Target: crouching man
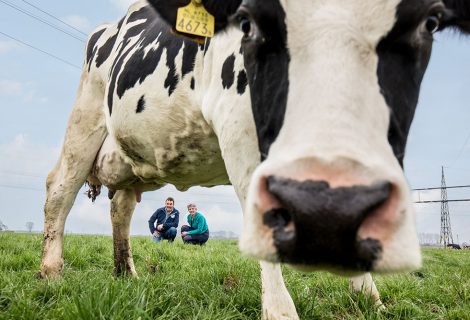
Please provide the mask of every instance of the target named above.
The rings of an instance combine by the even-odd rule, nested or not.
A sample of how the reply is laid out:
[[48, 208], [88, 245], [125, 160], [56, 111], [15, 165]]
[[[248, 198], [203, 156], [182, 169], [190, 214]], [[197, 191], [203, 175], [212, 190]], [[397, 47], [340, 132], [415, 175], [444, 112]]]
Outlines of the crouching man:
[[165, 202], [165, 207], [160, 208], [156, 210], [150, 218], [148, 222], [150, 231], [153, 237], [152, 240], [155, 242], [159, 242], [163, 239], [167, 239], [169, 242], [173, 242], [175, 238], [177, 233], [177, 229], [179, 222], [179, 211], [174, 208], [174, 198], [168, 197]]
[[187, 219], [188, 225], [183, 225], [181, 228], [181, 233], [184, 244], [185, 243], [197, 245], [196, 244], [202, 245], [208, 241], [209, 237], [209, 231], [207, 223], [205, 218], [201, 213], [197, 212], [197, 208], [194, 203], [190, 203], [187, 207], [189, 212]]

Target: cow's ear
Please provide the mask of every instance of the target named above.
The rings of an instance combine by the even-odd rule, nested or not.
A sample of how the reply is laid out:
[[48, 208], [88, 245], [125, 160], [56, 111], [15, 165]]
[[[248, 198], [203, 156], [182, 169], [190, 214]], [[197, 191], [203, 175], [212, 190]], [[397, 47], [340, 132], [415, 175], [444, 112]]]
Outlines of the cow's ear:
[[444, 4], [450, 13], [450, 16], [445, 23], [446, 28], [447, 26], [456, 28], [465, 33], [470, 34], [470, 0], [444, 0]]
[[[216, 33], [226, 28], [229, 22], [229, 17], [233, 15], [241, 4], [242, 0], [202, 0], [202, 3], [208, 12], [214, 16], [215, 20], [215, 31]], [[161, 17], [167, 21], [170, 26], [175, 26], [176, 22], [177, 12], [178, 9], [187, 5], [192, 1], [190, 0], [147, 0], [154, 7]]]

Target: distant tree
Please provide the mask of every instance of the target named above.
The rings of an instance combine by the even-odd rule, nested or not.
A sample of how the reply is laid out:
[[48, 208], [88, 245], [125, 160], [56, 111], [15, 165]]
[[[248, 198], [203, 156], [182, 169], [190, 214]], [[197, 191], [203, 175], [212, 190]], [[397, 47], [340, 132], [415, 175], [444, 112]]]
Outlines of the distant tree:
[[3, 223], [0, 219], [0, 231], [4, 231], [8, 229], [8, 227], [4, 224]]
[[26, 223], [26, 227], [29, 233], [30, 232], [31, 232], [33, 228], [34, 224], [33, 222], [28, 222]]

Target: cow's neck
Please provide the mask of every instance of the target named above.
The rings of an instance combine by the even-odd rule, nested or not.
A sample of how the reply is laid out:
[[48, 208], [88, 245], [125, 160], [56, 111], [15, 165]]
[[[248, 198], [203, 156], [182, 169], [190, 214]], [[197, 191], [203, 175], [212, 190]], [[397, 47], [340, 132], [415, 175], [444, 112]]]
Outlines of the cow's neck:
[[249, 88], [246, 79], [246, 73], [244, 67], [243, 56], [240, 51], [240, 42], [242, 35], [239, 31], [233, 29], [213, 37], [208, 46], [207, 51], [203, 57], [203, 50], [198, 54], [194, 73], [196, 86], [195, 89], [196, 95], [200, 100], [201, 109], [205, 118], [211, 125], [219, 137], [224, 131], [225, 126], [236, 119], [242, 117], [245, 122], [252, 122], [251, 105]]
[[259, 163], [260, 156], [254, 120], [251, 106], [250, 91], [246, 81], [243, 56], [240, 52], [242, 33], [234, 28], [215, 36], [211, 42], [202, 62], [200, 53], [196, 61], [195, 73], [196, 81], [196, 95], [199, 99], [203, 116], [216, 133], [229, 178], [239, 196], [242, 201], [246, 191], [248, 178]]

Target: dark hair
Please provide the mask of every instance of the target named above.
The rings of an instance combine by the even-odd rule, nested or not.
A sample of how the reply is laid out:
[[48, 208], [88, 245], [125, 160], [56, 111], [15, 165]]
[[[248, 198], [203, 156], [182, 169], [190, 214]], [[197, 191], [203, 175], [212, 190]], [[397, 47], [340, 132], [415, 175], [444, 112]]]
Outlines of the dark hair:
[[165, 202], [168, 201], [172, 201], [174, 205], [175, 202], [173, 198], [172, 197], [168, 197]]

